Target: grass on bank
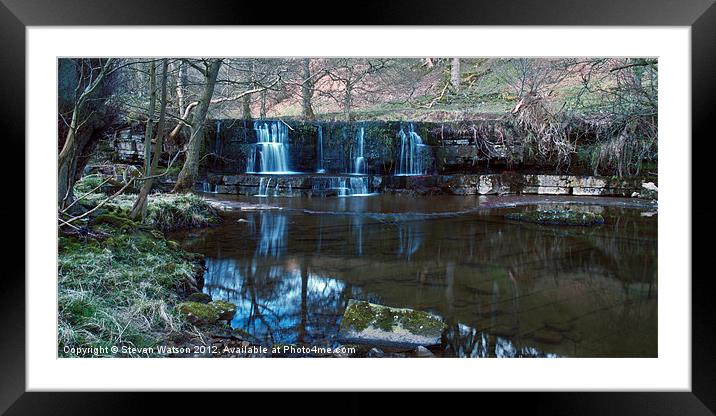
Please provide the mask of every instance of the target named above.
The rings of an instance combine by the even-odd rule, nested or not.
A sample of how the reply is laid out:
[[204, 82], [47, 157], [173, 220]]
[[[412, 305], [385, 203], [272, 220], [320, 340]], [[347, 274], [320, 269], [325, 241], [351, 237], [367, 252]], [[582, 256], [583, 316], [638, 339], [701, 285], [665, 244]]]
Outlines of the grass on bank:
[[[157, 346], [191, 328], [176, 309], [182, 289], [195, 283], [195, 276], [202, 271], [193, 254], [185, 252], [175, 242], [166, 240], [162, 232], [174, 229], [210, 225], [219, 221], [218, 212], [203, 199], [195, 195], [175, 195], [155, 194], [149, 198], [147, 223], [140, 224], [128, 218], [127, 214], [135, 199], [135, 195], [120, 196], [99, 209], [86, 226], [92, 231], [89, 235], [61, 235], [58, 242], [58, 351], [60, 356], [77, 356], [72, 348], [106, 347], [100, 356], [118, 356], [110, 351], [112, 346], [140, 348]], [[98, 185], [102, 179], [88, 178], [80, 181], [75, 188], [76, 195], [83, 195]], [[80, 203], [86, 208], [94, 206], [106, 198], [106, 194], [98, 193], [85, 196]], [[125, 355], [143, 356], [139, 351]]]
[[[192, 194], [172, 194], [157, 193], [149, 195], [149, 199], [145, 224], [165, 232], [185, 228], [209, 226], [217, 223], [219, 216], [217, 209], [200, 196]], [[88, 175], [80, 180], [75, 186], [75, 195], [82, 198], [78, 203], [89, 210], [107, 198], [113, 191], [86, 194], [98, 186], [104, 179], [99, 175]], [[123, 216], [127, 216], [137, 198], [137, 194], [123, 194], [114, 198], [104, 205], [98, 212], [100, 213]]]
[[[184, 324], [174, 305], [179, 301], [177, 288], [193, 277], [197, 266], [177, 248], [164, 239], [143, 231], [124, 232], [115, 230], [105, 240], [89, 239], [83, 240], [73, 237], [59, 237], [58, 273], [59, 277], [58, 293], [59, 309], [58, 336], [60, 356], [74, 356], [65, 347], [116, 347], [126, 346], [140, 348], [153, 346], [182, 329]], [[106, 356], [115, 356], [107, 351]]]

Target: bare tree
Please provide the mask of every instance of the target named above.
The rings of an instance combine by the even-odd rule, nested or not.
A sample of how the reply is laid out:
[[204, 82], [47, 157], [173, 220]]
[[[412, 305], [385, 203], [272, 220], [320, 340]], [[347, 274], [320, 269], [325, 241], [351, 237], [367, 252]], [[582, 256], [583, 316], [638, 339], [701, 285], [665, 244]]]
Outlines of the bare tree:
[[342, 105], [343, 112], [346, 120], [351, 120], [353, 117], [352, 113], [354, 100], [354, 95], [355, 91], [364, 92], [370, 91], [366, 83], [367, 79], [372, 75], [377, 74], [388, 66], [391, 60], [387, 59], [365, 59], [343, 58], [330, 59], [329, 67], [325, 69], [327, 75], [331, 82], [338, 85], [337, 89], [333, 88], [329, 85], [324, 85], [325, 89], [319, 89], [319, 93], [333, 99], [337, 102]]
[[[148, 196], [154, 183], [153, 175], [156, 175], [163, 147], [163, 139], [167, 100], [168, 59], [162, 59], [162, 74], [160, 84], [160, 100], [159, 119], [157, 125], [157, 133], [152, 153], [145, 150], [145, 176], [149, 177], [144, 181], [141, 190], [131, 210], [130, 217], [134, 219], [140, 217], [143, 221], [146, 217], [148, 201]], [[153, 106], [156, 93], [152, 93], [152, 97], [150, 111], [150, 117], [147, 121], [147, 128], [148, 134], [145, 138], [145, 148], [151, 147], [151, 130], [149, 126], [154, 122], [151, 118], [154, 111]], [[150, 90], [154, 91], [156, 87], [155, 64], [151, 61], [150, 74]]]
[[311, 60], [310, 58], [305, 58], [301, 60], [302, 78], [303, 80], [301, 85], [302, 107], [302, 114], [304, 118], [310, 120], [316, 118], [312, 107], [312, 99], [314, 91], [314, 81], [312, 77], [310, 68]]
[[218, 74], [222, 63], [222, 59], [211, 59], [205, 60], [200, 64], [191, 63], [190, 65], [201, 73], [205, 79], [203, 93], [200, 99], [190, 125], [190, 136], [187, 145], [186, 155], [184, 164], [180, 172], [173, 191], [182, 193], [189, 192], [193, 189], [198, 174], [201, 146], [203, 138], [204, 125], [214, 91]]

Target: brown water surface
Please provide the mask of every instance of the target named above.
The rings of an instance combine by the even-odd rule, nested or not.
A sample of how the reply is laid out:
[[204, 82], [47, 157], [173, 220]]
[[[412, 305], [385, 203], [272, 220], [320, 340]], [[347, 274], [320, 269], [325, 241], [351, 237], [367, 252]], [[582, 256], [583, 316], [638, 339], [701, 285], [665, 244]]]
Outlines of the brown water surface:
[[[333, 345], [347, 299], [354, 298], [391, 306], [427, 310], [442, 316], [450, 324], [444, 356], [494, 357], [537, 356], [596, 357], [657, 357], [657, 214], [631, 199], [576, 197], [470, 197], [381, 195], [349, 198], [285, 198], [223, 197], [226, 204], [263, 203], [282, 207], [275, 210], [227, 211], [222, 226], [175, 234], [187, 249], [207, 255], [204, 292], [239, 305], [232, 324], [269, 343], [296, 343], [310, 345]], [[606, 224], [595, 227], [546, 226], [505, 221], [504, 213], [534, 209], [561, 206], [600, 212]]]

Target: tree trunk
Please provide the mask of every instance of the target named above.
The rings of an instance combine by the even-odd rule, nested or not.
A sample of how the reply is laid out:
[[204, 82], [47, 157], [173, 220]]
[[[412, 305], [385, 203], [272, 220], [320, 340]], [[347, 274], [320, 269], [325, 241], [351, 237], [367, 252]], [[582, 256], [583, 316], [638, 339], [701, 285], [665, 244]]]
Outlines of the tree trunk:
[[301, 62], [302, 74], [303, 82], [301, 87], [302, 101], [302, 113], [304, 119], [311, 120], [315, 118], [315, 114], [312, 108], [313, 82], [311, 78], [310, 65], [310, 58], [304, 58]]
[[[162, 68], [160, 105], [159, 120], [157, 126], [157, 133], [151, 160], [146, 159], [145, 164], [147, 172], [146, 176], [152, 176], [156, 175], [158, 166], [162, 151], [165, 119], [167, 102], [168, 59], [164, 58], [162, 61]], [[145, 180], [133, 207], [130, 214], [131, 219], [135, 219], [141, 216], [143, 222], [146, 218], [148, 196], [153, 186], [154, 182], [153, 177]], [[156, 88], [156, 80], [155, 79], [149, 83], [151, 88]], [[144, 144], [148, 146], [151, 145], [151, 140], [149, 144]], [[154, 113], [151, 109], [149, 113]], [[147, 142], [145, 137], [145, 143]]]
[[151, 163], [151, 143], [153, 134], [154, 118], [156, 103], [156, 64], [154, 60], [149, 63], [149, 104], [147, 120], [145, 129], [144, 148], [144, 158], [145, 176], [149, 176]]
[[[251, 107], [251, 94], [245, 94], [242, 98], [242, 108], [243, 118], [246, 120], [252, 120]], [[246, 77], [247, 82], [247, 90], [253, 89], [254, 85], [254, 67], [253, 60], [250, 60], [249, 63], [248, 73]]]
[[251, 108], [250, 106], [251, 102], [250, 94], [247, 94], [242, 97], [242, 107], [243, 119], [247, 120], [251, 120], [252, 119]]
[[460, 66], [460, 58], [452, 58], [451, 65], [451, 83], [454, 91], [457, 92], [460, 90], [461, 73]]
[[172, 192], [191, 192], [194, 186], [198, 174], [201, 146], [203, 138], [204, 124], [209, 107], [213, 94], [219, 70], [222, 62], [221, 59], [215, 59], [211, 63], [206, 73], [206, 80], [204, 91], [201, 99], [195, 111], [190, 128], [191, 133], [187, 147], [187, 151], [185, 161], [175, 186]]
[[344, 112], [346, 121], [351, 121], [351, 117], [352, 95], [352, 90], [353, 86], [349, 83], [347, 84], [346, 84], [344, 100]]
[[185, 76], [184, 63], [180, 61], [181, 62], [176, 63], [178, 70], [176, 85], [175, 89], [177, 98], [178, 108], [178, 113], [183, 114], [185, 110], [184, 91], [184, 86], [186, 83]]
[[266, 104], [267, 94], [266, 90], [262, 90], [260, 94], [260, 117], [261, 119], [265, 119], [267, 115], [267, 111]]

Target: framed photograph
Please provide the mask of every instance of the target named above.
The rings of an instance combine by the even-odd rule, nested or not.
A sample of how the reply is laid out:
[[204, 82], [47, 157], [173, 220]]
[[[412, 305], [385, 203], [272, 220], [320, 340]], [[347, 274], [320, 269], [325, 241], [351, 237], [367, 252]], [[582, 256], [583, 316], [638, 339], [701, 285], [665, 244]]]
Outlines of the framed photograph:
[[[692, 154], [693, 141], [715, 115], [712, 104], [716, 11], [711, 1], [599, 3], [551, 1], [479, 5], [463, 1], [446, 6], [412, 2], [408, 13], [391, 13], [396, 7], [363, 5], [346, 21], [292, 4], [270, 23], [292, 24], [297, 19], [307, 26], [254, 26], [257, 16], [269, 16], [263, 5], [205, 4], [200, 12], [186, 3], [121, 1], [109, 4], [1, 0], [4, 64], [0, 66], [9, 161], [8, 179], [23, 175], [23, 196], [8, 190], [6, 222], [21, 227], [7, 245], [26, 260], [6, 277], [2, 303], [3, 335], [0, 410], [13, 414], [61, 411], [70, 414], [142, 410], [132, 391], [448, 391], [533, 393], [507, 407], [562, 413], [713, 414], [712, 310], [706, 273], [696, 273], [691, 259], [711, 245], [692, 243], [692, 189], [706, 189], [708, 147]], [[368, 403], [354, 396], [354, 407], [369, 411]]]

